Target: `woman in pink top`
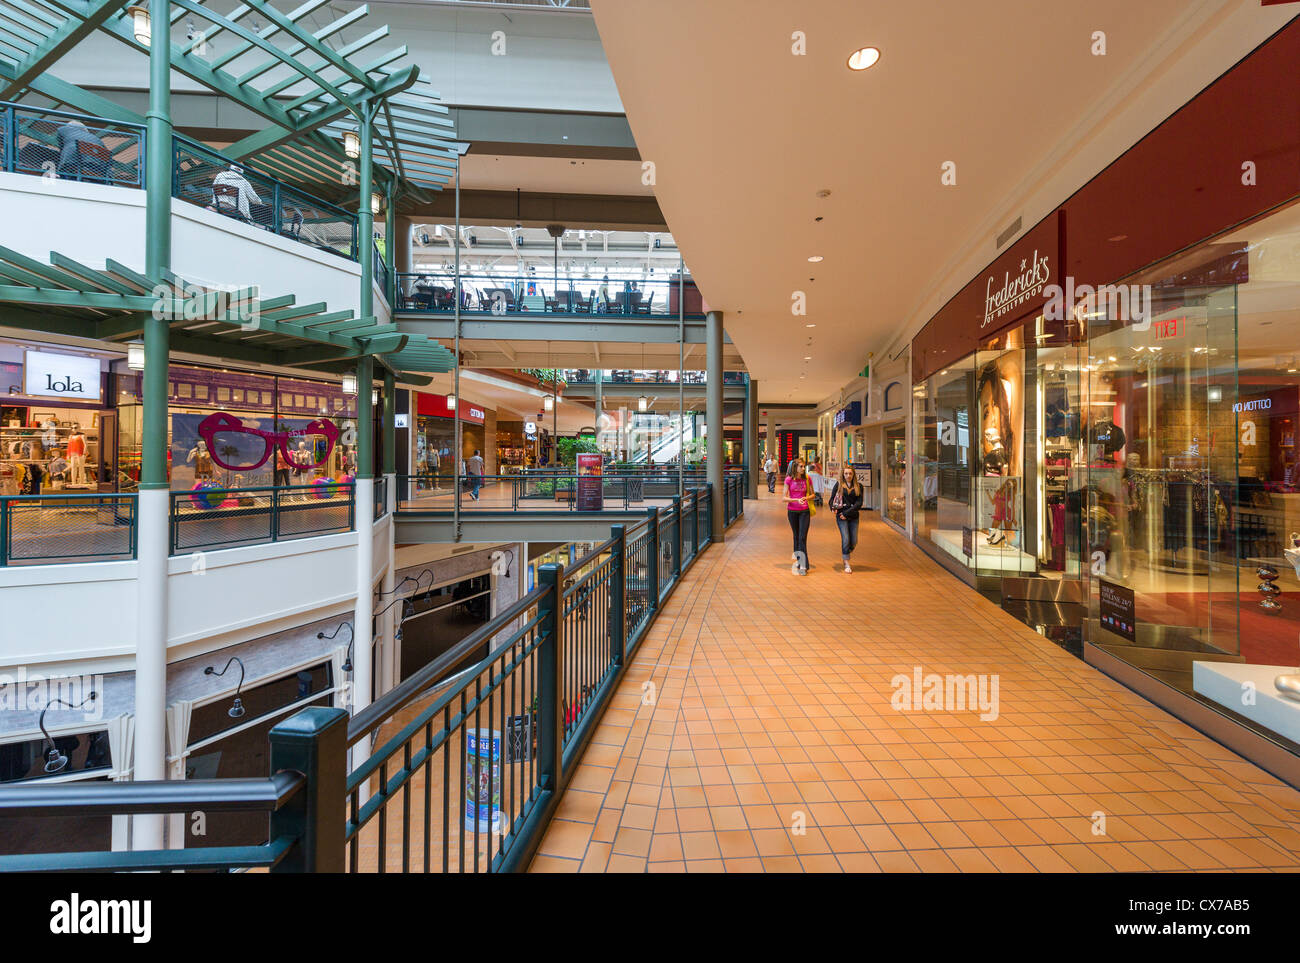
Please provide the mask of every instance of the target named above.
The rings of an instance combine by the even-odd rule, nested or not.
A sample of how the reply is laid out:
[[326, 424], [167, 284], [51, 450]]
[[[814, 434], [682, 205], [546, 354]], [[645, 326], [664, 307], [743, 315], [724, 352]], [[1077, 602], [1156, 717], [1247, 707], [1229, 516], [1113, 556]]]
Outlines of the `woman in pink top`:
[[811, 516], [809, 509], [809, 500], [812, 495], [811, 485], [808, 478], [805, 463], [802, 459], [795, 459], [790, 463], [784, 483], [784, 491], [787, 502], [787, 514], [793, 536], [793, 557], [792, 573], [806, 575], [808, 567], [807, 546], [807, 537]]

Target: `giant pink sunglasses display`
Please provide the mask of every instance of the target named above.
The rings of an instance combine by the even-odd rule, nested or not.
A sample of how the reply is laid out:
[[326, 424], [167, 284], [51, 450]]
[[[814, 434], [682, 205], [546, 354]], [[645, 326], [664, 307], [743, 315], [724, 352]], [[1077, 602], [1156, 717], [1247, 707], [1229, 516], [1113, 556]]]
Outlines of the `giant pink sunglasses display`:
[[197, 426], [198, 433], [205, 443], [213, 462], [222, 469], [241, 472], [258, 468], [270, 458], [273, 450], [278, 448], [284, 460], [294, 472], [303, 473], [325, 465], [340, 435], [339, 428], [329, 419], [315, 419], [302, 428], [279, 432], [268, 432], [245, 426], [240, 418], [225, 412], [218, 412], [207, 417]]

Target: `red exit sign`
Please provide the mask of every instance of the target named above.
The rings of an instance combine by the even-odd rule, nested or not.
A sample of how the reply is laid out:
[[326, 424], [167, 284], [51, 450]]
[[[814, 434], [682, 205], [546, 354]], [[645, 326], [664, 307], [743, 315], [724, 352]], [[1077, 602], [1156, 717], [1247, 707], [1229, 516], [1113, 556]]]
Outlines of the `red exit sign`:
[[1173, 318], [1159, 321], [1153, 321], [1151, 327], [1152, 337], [1157, 340], [1169, 339], [1179, 337], [1185, 334], [1186, 318]]

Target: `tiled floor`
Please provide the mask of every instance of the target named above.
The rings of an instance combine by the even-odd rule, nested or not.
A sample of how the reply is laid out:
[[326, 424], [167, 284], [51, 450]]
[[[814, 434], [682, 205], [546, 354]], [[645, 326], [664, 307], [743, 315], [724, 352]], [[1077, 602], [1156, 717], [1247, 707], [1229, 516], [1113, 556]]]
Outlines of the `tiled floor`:
[[[734, 871], [1095, 871], [1296, 869], [1300, 850], [1300, 794], [1040, 637], [947, 574], [869, 512], [865, 514], [853, 575], [840, 571], [836, 527], [824, 512], [812, 522], [810, 575], [790, 574], [790, 533], [781, 504], [764, 493], [721, 545], [708, 550], [679, 587], [637, 653], [541, 844], [531, 869], [551, 872]], [[890, 705], [895, 675], [912, 676], [918, 665], [924, 673], [998, 675], [997, 718], [982, 722], [979, 711], [900, 711]]]

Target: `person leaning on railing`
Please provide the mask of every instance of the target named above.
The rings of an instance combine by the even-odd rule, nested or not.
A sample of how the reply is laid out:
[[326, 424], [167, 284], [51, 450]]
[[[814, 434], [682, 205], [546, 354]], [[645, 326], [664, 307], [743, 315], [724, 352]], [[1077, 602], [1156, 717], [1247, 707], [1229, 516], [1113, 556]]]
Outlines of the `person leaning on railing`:
[[60, 151], [58, 170], [62, 173], [75, 171], [80, 177], [88, 174], [101, 180], [107, 176], [107, 160], [108, 152], [101, 138], [89, 130], [80, 120], [72, 119], [57, 128]]
[[251, 204], [262, 204], [262, 200], [244, 175], [242, 167], [232, 163], [228, 169], [217, 174], [213, 180], [213, 200], [218, 212], [233, 216], [238, 216], [247, 221], [251, 219]]

